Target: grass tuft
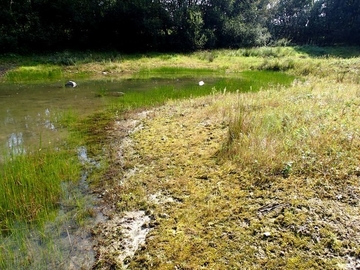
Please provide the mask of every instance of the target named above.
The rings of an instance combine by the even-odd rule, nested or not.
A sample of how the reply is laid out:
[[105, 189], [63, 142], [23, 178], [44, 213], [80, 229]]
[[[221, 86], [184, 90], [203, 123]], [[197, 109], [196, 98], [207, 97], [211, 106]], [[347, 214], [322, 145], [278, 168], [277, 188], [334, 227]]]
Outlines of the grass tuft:
[[14, 83], [21, 82], [42, 81], [53, 81], [61, 79], [63, 75], [62, 71], [59, 67], [53, 66], [24, 66], [13, 70], [8, 71], [5, 76], [6, 81]]
[[50, 153], [36, 152], [32, 154], [20, 155], [15, 156], [0, 165], [1, 171], [0, 176], [2, 180], [2, 184], [0, 188], [1, 197], [0, 204], [0, 225], [2, 234], [6, 234], [13, 223], [17, 222], [36, 223], [46, 219], [46, 215], [57, 208], [62, 192], [61, 183], [64, 181], [74, 181], [79, 177], [80, 171], [78, 163], [70, 153]]

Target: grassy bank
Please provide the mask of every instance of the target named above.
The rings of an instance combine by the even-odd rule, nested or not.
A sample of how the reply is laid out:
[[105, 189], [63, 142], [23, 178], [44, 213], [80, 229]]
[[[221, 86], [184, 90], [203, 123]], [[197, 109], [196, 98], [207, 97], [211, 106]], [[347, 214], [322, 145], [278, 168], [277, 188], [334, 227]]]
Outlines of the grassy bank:
[[[118, 197], [115, 203], [120, 214], [124, 210], [145, 209], [154, 216], [153, 230], [150, 234], [145, 248], [141, 249], [130, 263], [131, 269], [171, 269], [178, 267], [193, 269], [204, 267], [212, 269], [295, 269], [349, 269], [356, 263], [360, 246], [358, 225], [359, 173], [358, 135], [359, 125], [351, 120], [359, 118], [358, 111], [346, 111], [341, 124], [333, 116], [344, 113], [341, 107], [332, 108], [340, 98], [348, 101], [357, 100], [355, 87], [344, 86], [349, 92], [327, 90], [323, 88], [312, 89], [313, 83], [307, 86], [302, 84], [281, 90], [271, 90], [253, 94], [222, 95], [181, 103], [173, 102], [155, 112], [156, 118], [145, 121], [145, 128], [133, 136], [136, 151], [142, 158], [140, 163], [133, 163], [140, 158], [129, 159], [139, 171], [114, 190]], [[283, 131], [281, 116], [289, 116], [289, 122]], [[239, 111], [244, 110], [244, 105], [247, 109], [244, 121], [239, 121]], [[290, 106], [294, 98], [300, 102], [301, 106]], [[309, 90], [315, 97], [308, 97]], [[321, 122], [316, 116], [318, 112], [321, 117]], [[230, 120], [230, 127], [225, 125]], [[321, 105], [320, 109], [313, 104]]]
[[[145, 210], [153, 220], [148, 225], [152, 229], [144, 246], [124, 263], [132, 269], [314, 269], [353, 269], [358, 263], [360, 245], [359, 216], [359, 125], [359, 58], [344, 55], [312, 54], [301, 56], [304, 52], [296, 52], [293, 64], [289, 65], [286, 57], [260, 56], [263, 52], [247, 51], [244, 62], [252, 57], [258, 59], [241, 64], [253, 69], [281, 70], [301, 76], [301, 80], [295, 80], [289, 88], [270, 84], [260, 92], [236, 93], [224, 93], [221, 88], [205, 98], [166, 102], [165, 106], [151, 110], [142, 122], [143, 127], [127, 138], [132, 142], [127, 152], [120, 157], [112, 156], [115, 166], [108, 174], [115, 173], [106, 188], [108, 193], [107, 200], [117, 209], [111, 214], [121, 216], [124, 211]], [[102, 270], [111, 265], [120, 269], [124, 262], [117, 260], [116, 240], [107, 234], [103, 226], [96, 231], [104, 240], [97, 267]], [[122, 153], [122, 149], [113, 148], [113, 153]], [[122, 170], [117, 169], [122, 164]]]
[[[35, 55], [29, 56], [7, 55], [0, 56], [2, 80], [10, 82], [34, 81], [39, 80], [64, 80], [82, 78], [132, 78], [135, 74], [151, 72], [155, 76], [173, 72], [175, 68], [186, 70], [193, 75], [202, 70], [210, 70], [216, 74], [223, 73], [229, 74], [247, 70], [261, 70], [286, 71], [294, 75], [303, 76], [311, 74], [323, 77], [332, 77], [339, 81], [351, 81], [358, 82], [356, 70], [358, 66], [359, 47], [320, 47], [304, 46], [302, 47], [268, 47], [248, 49], [204, 51], [187, 54], [171, 53], [153, 53], [133, 55], [126, 55], [115, 52], [62, 52], [45, 55]], [[198, 71], [191, 72], [194, 68]]]

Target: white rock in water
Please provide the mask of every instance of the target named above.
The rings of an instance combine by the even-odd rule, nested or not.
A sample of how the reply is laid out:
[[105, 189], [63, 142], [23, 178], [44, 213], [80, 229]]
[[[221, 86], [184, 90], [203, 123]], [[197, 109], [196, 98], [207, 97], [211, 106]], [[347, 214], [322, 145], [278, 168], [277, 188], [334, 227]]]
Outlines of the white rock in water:
[[72, 81], [68, 81], [65, 85], [67, 87], [76, 87], [77, 86], [76, 82]]
[[199, 86], [203, 86], [205, 84], [204, 81], [200, 81], [199, 84]]

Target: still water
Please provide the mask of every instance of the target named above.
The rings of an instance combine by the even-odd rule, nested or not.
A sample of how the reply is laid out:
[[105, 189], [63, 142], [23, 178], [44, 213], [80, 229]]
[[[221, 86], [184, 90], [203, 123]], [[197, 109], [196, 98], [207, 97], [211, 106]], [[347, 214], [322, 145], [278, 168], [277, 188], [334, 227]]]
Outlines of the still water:
[[[84, 117], [98, 110], [106, 107], [112, 99], [120, 98], [122, 97], [98, 97], [105, 91], [111, 96], [111, 92], [138, 90], [149, 88], [160, 82], [153, 80], [117, 80], [115, 81], [89, 81], [77, 82], [78, 86], [74, 88], [65, 88], [63, 83], [33, 84], [22, 85], [20, 84], [0, 84], [0, 149], [6, 149], [14, 153], [25, 152], [30, 148], [39, 148], [46, 147], [62, 139], [66, 131], [60, 121], [67, 115], [74, 115], [77, 117]], [[159, 83], [166, 83], [164, 80]]]
[[[14, 153], [25, 152], [30, 148], [43, 148], [55, 143], [63, 138], [67, 131], [60, 122], [68, 115], [74, 115], [80, 118], [90, 114], [109, 105], [113, 100], [121, 98], [111, 93], [138, 91], [145, 91], [152, 88], [170, 84], [179, 87], [185, 84], [198, 84], [196, 79], [185, 78], [183, 79], [145, 79], [147, 80], [136, 79], [100, 81], [79, 81], [77, 87], [73, 88], [68, 88], [64, 87], [64, 82], [41, 84], [0, 84], [0, 150], [5, 149]], [[105, 92], [108, 96], [102, 96]]]
[[26, 151], [25, 149], [29, 147], [42, 147], [42, 144], [49, 144], [60, 139], [63, 132], [59, 123], [60, 117], [66, 112], [71, 112], [79, 116], [88, 114], [95, 110], [104, 106], [104, 100], [95, 97], [96, 84], [85, 83], [81, 87], [75, 88], [66, 88], [59, 84], [46, 84], [26, 85], [4, 84], [0, 84], [0, 145], [10, 149], [15, 152]]

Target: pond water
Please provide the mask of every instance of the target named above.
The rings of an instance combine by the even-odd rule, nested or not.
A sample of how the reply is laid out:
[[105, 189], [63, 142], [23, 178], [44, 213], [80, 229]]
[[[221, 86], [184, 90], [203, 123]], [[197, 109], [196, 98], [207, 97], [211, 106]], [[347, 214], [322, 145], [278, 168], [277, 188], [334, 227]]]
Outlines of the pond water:
[[58, 84], [42, 84], [30, 85], [2, 84], [0, 87], [0, 145], [11, 149], [16, 152], [21, 151], [31, 146], [41, 147], [41, 143], [49, 143], [61, 137], [61, 129], [58, 124], [59, 117], [66, 111], [73, 111], [80, 114], [86, 114], [103, 105], [101, 99], [96, 99], [91, 87], [73, 88], [65, 88]]
[[[88, 81], [78, 82], [78, 86], [74, 88], [65, 88], [62, 83], [35, 84], [20, 85], [22, 84], [0, 84], [0, 149], [4, 148], [16, 153], [23, 152], [32, 147], [39, 148], [45, 147], [54, 143], [62, 139], [66, 131], [62, 124], [63, 120], [72, 115], [76, 117], [84, 117], [102, 108], [105, 108], [113, 99], [117, 99], [122, 97], [116, 97], [116, 93], [120, 92], [145, 90], [160, 84], [164, 84], [169, 83], [169, 80], [117, 80], [115, 81]], [[171, 83], [177, 82], [174, 79]], [[105, 94], [109, 96], [104, 97]]]

